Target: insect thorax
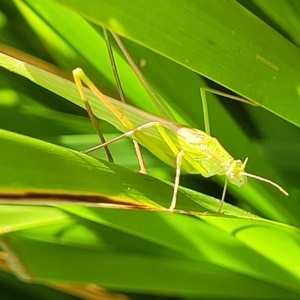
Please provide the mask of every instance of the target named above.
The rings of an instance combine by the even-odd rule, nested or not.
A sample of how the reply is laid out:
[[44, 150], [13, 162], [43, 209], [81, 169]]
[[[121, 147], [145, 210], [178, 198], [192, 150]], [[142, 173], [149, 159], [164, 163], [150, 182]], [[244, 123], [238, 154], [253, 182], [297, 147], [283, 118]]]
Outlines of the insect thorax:
[[243, 166], [242, 162], [238, 160], [234, 160], [232, 156], [224, 149], [217, 139], [210, 136], [200, 130], [182, 127], [177, 132], [180, 148], [192, 157], [195, 162], [202, 166], [201, 171], [198, 170], [203, 176], [208, 177], [215, 175], [226, 175], [230, 181], [237, 185], [241, 185], [245, 184], [246, 177], [238, 174], [243, 171]]

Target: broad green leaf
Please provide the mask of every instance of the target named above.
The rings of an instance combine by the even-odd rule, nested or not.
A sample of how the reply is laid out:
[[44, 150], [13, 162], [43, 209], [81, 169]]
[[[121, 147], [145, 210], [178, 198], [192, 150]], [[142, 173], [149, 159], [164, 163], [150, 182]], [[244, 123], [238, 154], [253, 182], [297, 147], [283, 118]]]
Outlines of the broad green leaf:
[[[218, 297], [241, 297], [245, 292], [259, 298], [278, 297], [285, 295], [293, 299], [299, 295], [299, 277], [295, 263], [299, 254], [299, 231], [292, 228], [276, 224], [269, 224], [262, 221], [202, 217], [204, 222], [187, 216], [175, 215], [171, 219], [166, 213], [74, 207], [64, 208], [72, 214], [64, 222], [20, 230], [11, 230], [0, 238], [6, 250], [13, 269], [20, 276], [27, 279], [61, 281], [76, 283], [93, 283], [112, 289], [143, 293], [159, 293], [171, 295], [199, 296], [211, 295]], [[288, 254], [273, 250], [274, 234], [269, 234], [274, 229], [288, 248]], [[16, 213], [20, 208], [15, 209], [3, 207], [6, 216]], [[35, 217], [34, 213], [35, 206], [30, 210], [23, 210], [24, 218], [30, 213], [31, 217]], [[217, 224], [218, 219], [223, 223], [221, 230], [206, 223]], [[38, 207], [35, 214], [41, 216]], [[238, 288], [232, 288], [232, 280]], [[256, 238], [249, 239], [249, 234]], [[83, 218], [76, 217], [75, 213]], [[218, 284], [218, 290], [214, 287]]]
[[[67, 5], [91, 21], [104, 26], [129, 39], [139, 43], [218, 83], [259, 104], [263, 107], [299, 126], [299, 93], [300, 51], [282, 36], [235, 1], [204, 1], [191, 1], [188, 6], [180, 1], [153, 1], [149, 2], [139, 1], [126, 2], [120, 1], [102, 1], [97, 3], [65, 0], [56, 0], [62, 4]], [[286, 99], [294, 105], [286, 105]]]

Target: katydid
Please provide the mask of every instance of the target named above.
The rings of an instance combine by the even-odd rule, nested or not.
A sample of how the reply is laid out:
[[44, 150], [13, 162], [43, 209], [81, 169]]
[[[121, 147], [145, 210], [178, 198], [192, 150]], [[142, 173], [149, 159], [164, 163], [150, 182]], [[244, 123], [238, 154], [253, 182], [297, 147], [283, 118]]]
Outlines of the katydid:
[[[221, 145], [217, 139], [210, 136], [209, 122], [208, 118], [205, 91], [207, 91], [237, 100], [252, 104], [252, 102], [242, 98], [228, 95], [211, 89], [205, 88], [200, 88], [203, 106], [205, 126], [206, 133], [200, 130], [186, 127], [171, 121], [143, 112], [151, 121], [144, 124], [137, 125], [132, 122], [99, 90], [85, 74], [82, 69], [78, 68], [73, 71], [74, 79], [80, 95], [87, 108], [89, 115], [93, 115], [83, 88], [83, 81], [96, 96], [112, 113], [124, 127], [124, 134], [107, 142], [85, 151], [87, 153], [99, 149], [124, 138], [129, 137], [135, 140], [146, 148], [164, 162], [176, 168], [176, 172], [172, 199], [169, 209], [171, 213], [175, 209], [180, 176], [181, 170], [193, 174], [198, 173], [205, 177], [217, 175], [225, 175], [225, 183], [218, 211], [218, 213], [221, 213], [225, 197], [228, 181], [240, 187], [247, 183], [247, 177], [251, 177], [268, 183], [280, 190], [283, 194], [288, 195], [286, 191], [276, 183], [262, 177], [245, 172], [245, 168], [248, 158], [244, 161], [234, 159]], [[113, 34], [119, 46], [142, 83], [149, 89], [148, 85], [131, 58], [129, 54], [117, 36]], [[164, 150], [159, 146], [152, 142], [148, 134], [143, 134], [148, 130], [155, 129], [160, 135], [167, 146], [167, 150]]]

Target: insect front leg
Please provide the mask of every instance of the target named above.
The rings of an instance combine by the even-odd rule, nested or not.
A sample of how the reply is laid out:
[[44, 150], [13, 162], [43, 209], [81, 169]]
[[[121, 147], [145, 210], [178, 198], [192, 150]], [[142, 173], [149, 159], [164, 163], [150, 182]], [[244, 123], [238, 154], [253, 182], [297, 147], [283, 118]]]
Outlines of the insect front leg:
[[[258, 106], [258, 105], [244, 98], [232, 95], [209, 88], [205, 87], [201, 88], [200, 87], [201, 100], [202, 98], [203, 114], [204, 120], [205, 132], [209, 135], [211, 135], [210, 124], [209, 119], [208, 108], [207, 103], [206, 92], [208, 92], [227, 98], [245, 103], [254, 106]], [[223, 205], [225, 198], [227, 188], [228, 180], [226, 179], [224, 186], [222, 195], [219, 208], [217, 213], [221, 213]]]

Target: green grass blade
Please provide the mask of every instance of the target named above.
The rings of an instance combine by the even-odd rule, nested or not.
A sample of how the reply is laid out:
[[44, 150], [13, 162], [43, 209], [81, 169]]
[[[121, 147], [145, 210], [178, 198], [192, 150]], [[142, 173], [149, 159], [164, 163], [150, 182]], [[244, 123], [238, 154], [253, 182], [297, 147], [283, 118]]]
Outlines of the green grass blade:
[[[79, 1], [60, 0], [59, 3], [69, 6], [93, 22], [102, 25], [127, 38], [141, 44], [214, 81], [259, 104], [263, 107], [299, 126], [299, 90], [298, 75], [300, 71], [299, 50], [282, 36], [260, 20], [235, 1], [193, 1], [187, 6], [179, 1], [169, 2], [154, 1], [147, 3], [140, 1], [125, 2], [121, 1], [102, 1], [92, 5]], [[294, 105], [286, 105], [286, 99]]]
[[[65, 207], [69, 214], [64, 222], [46, 226], [39, 226], [10, 231], [0, 238], [7, 252], [10, 260], [16, 262], [12, 266], [14, 271], [23, 278], [44, 281], [66, 281], [74, 283], [93, 283], [110, 289], [144, 293], [156, 293], [173, 295], [204, 296], [208, 294], [218, 297], [241, 297], [251, 286], [251, 295], [263, 298], [286, 295], [293, 299], [299, 294], [299, 278], [295, 274], [293, 260], [299, 255], [299, 247], [297, 243], [299, 236], [298, 230], [280, 225], [255, 220], [229, 220], [225, 218], [219, 218], [222, 229], [209, 225], [194, 218], [174, 214], [172, 219], [166, 214], [152, 212], [112, 210], [108, 209], [93, 209], [78, 207]], [[274, 251], [270, 244], [274, 242], [272, 230], [276, 230], [289, 250], [289, 255]], [[23, 210], [24, 217], [30, 214], [32, 218], [40, 218], [40, 208], [33, 207], [29, 210]], [[20, 208], [11, 208], [3, 206], [6, 217], [17, 213]], [[218, 225], [217, 219], [204, 218], [207, 222]], [[260, 237], [257, 233], [264, 229], [264, 235]], [[232, 288], [231, 281], [236, 283], [236, 288]], [[38, 253], [51, 253], [51, 255], [38, 255]], [[220, 288], [214, 288], [217, 281]], [[255, 260], [255, 265], [248, 263]], [[155, 265], [155, 275], [152, 273]], [[232, 235], [235, 231], [239, 234]]]

